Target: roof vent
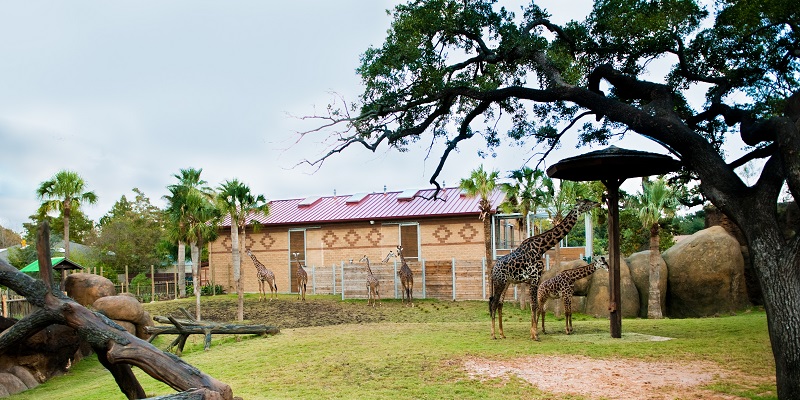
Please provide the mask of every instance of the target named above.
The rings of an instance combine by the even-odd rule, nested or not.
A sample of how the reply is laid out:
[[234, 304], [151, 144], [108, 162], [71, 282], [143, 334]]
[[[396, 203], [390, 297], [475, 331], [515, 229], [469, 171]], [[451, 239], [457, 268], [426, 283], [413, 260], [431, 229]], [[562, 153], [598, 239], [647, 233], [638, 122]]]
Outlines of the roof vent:
[[319, 196], [314, 196], [306, 198], [299, 203], [298, 206], [310, 206], [319, 201], [321, 197]]
[[417, 189], [409, 189], [400, 193], [397, 197], [398, 200], [411, 200], [414, 198], [418, 191]]
[[351, 195], [346, 201], [346, 203], [351, 204], [355, 204], [360, 202], [369, 195], [367, 194], [369, 193], [356, 193], [358, 194]]

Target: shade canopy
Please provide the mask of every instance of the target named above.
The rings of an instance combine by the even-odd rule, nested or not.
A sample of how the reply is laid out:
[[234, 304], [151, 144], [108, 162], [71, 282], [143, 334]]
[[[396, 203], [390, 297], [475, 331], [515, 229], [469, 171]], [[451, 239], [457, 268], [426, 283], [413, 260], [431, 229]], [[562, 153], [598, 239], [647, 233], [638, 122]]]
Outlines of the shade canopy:
[[[64, 257], [55, 257], [51, 258], [52, 265], [55, 270], [69, 270], [84, 269], [83, 267], [76, 263]], [[22, 272], [39, 272], [39, 264], [38, 259], [20, 270]]]
[[597, 181], [614, 180], [657, 175], [661, 175], [680, 170], [681, 162], [669, 156], [660, 154], [619, 148], [614, 146], [604, 149], [595, 151], [562, 160], [548, 168], [546, 172], [549, 177], [574, 181]]

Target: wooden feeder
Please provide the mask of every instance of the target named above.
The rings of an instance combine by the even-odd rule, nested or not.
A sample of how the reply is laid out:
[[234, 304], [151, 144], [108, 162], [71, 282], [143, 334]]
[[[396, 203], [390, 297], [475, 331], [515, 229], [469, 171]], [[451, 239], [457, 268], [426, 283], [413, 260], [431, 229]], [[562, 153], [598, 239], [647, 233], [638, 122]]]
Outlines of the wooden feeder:
[[601, 181], [608, 191], [607, 202], [609, 216], [608, 220], [609, 240], [609, 298], [610, 332], [612, 338], [621, 338], [621, 321], [620, 264], [619, 260], [620, 256], [619, 242], [620, 238], [619, 225], [619, 187], [627, 178], [661, 175], [679, 170], [682, 163], [669, 156], [660, 154], [619, 148], [614, 146], [591, 152], [562, 160], [548, 168], [546, 172], [549, 177], [574, 181]]

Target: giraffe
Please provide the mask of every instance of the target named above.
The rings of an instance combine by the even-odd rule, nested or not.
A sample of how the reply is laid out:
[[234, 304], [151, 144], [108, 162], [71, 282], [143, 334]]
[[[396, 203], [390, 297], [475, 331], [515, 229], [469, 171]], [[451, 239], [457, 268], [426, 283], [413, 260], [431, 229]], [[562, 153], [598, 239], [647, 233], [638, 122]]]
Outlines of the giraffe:
[[306, 300], [305, 296], [308, 276], [303, 266], [299, 260], [299, 253], [293, 253], [295, 257], [297, 264], [297, 272], [296, 276], [298, 291], [298, 300], [302, 299], [302, 302]]
[[542, 333], [546, 333], [545, 328], [545, 306], [548, 299], [560, 297], [563, 303], [565, 316], [565, 331], [568, 335], [573, 332], [571, 303], [574, 291], [574, 284], [577, 280], [591, 275], [599, 268], [608, 270], [608, 264], [603, 256], [600, 260], [596, 260], [590, 264], [583, 266], [562, 271], [557, 274], [553, 277], [542, 282], [538, 288], [538, 312], [541, 319], [542, 327]]
[[376, 297], [379, 305], [380, 305], [379, 285], [379, 281], [373, 274], [370, 267], [370, 262], [367, 255], [364, 255], [360, 262], [366, 262], [366, 270], [367, 274], [366, 283], [368, 294], [368, 301], [367, 305], [371, 305], [375, 308]]
[[499, 334], [501, 338], [506, 338], [503, 331], [502, 310], [505, 293], [510, 284], [521, 283], [525, 282], [529, 284], [532, 314], [530, 335], [532, 340], [538, 340], [536, 315], [537, 307], [537, 291], [540, 277], [544, 268], [543, 257], [544, 253], [565, 237], [575, 224], [579, 215], [596, 207], [601, 204], [590, 200], [581, 199], [559, 223], [549, 230], [525, 239], [519, 246], [510, 253], [497, 259], [491, 271], [490, 279], [491, 285], [491, 294], [489, 300], [489, 309], [492, 320], [491, 338], [496, 339], [495, 330], [495, 319], [499, 320]]
[[407, 298], [411, 307], [413, 307], [413, 274], [406, 261], [402, 253], [402, 246], [398, 244], [397, 249], [397, 255], [400, 257], [402, 266], [398, 272], [399, 277], [400, 276], [402, 288], [402, 301], [404, 304]]
[[271, 270], [267, 268], [260, 262], [257, 259], [250, 249], [246, 249], [246, 253], [252, 260], [257, 270], [257, 274], [259, 282], [259, 301], [266, 298], [266, 294], [265, 283], [270, 287], [270, 300], [277, 297], [277, 287], [274, 274]]

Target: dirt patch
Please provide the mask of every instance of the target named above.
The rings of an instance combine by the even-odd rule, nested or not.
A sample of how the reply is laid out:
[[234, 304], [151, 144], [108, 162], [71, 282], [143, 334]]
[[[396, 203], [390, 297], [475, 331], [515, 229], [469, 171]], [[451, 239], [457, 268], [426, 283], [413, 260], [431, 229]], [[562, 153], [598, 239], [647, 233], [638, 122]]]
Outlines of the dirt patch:
[[742, 399], [735, 396], [729, 396], [702, 389], [702, 386], [731, 376], [732, 373], [713, 363], [705, 362], [686, 363], [672, 362], [650, 362], [631, 360], [614, 360], [596, 359], [580, 356], [534, 356], [501, 361], [476, 358], [470, 358], [463, 361], [464, 368], [471, 378], [483, 380], [494, 378], [506, 379], [511, 375], [515, 375], [546, 392], [565, 395], [569, 394], [580, 395], [595, 399], [663, 400], [679, 398], [721, 400]]
[[[386, 317], [382, 308], [367, 307], [360, 303], [355, 303], [324, 301], [303, 301], [280, 299], [278, 300], [257, 302], [247, 301], [244, 308], [244, 319], [250, 323], [274, 326], [283, 329], [317, 326], [323, 326], [356, 323], [363, 323], [384, 321]], [[236, 300], [204, 301], [201, 307], [202, 317], [205, 321], [228, 322], [236, 321], [237, 304]], [[176, 305], [169, 302], [164, 302], [160, 304], [149, 304], [147, 308], [151, 315], [168, 315], [179, 316]], [[195, 311], [193, 304], [184, 306], [191, 312]]]

